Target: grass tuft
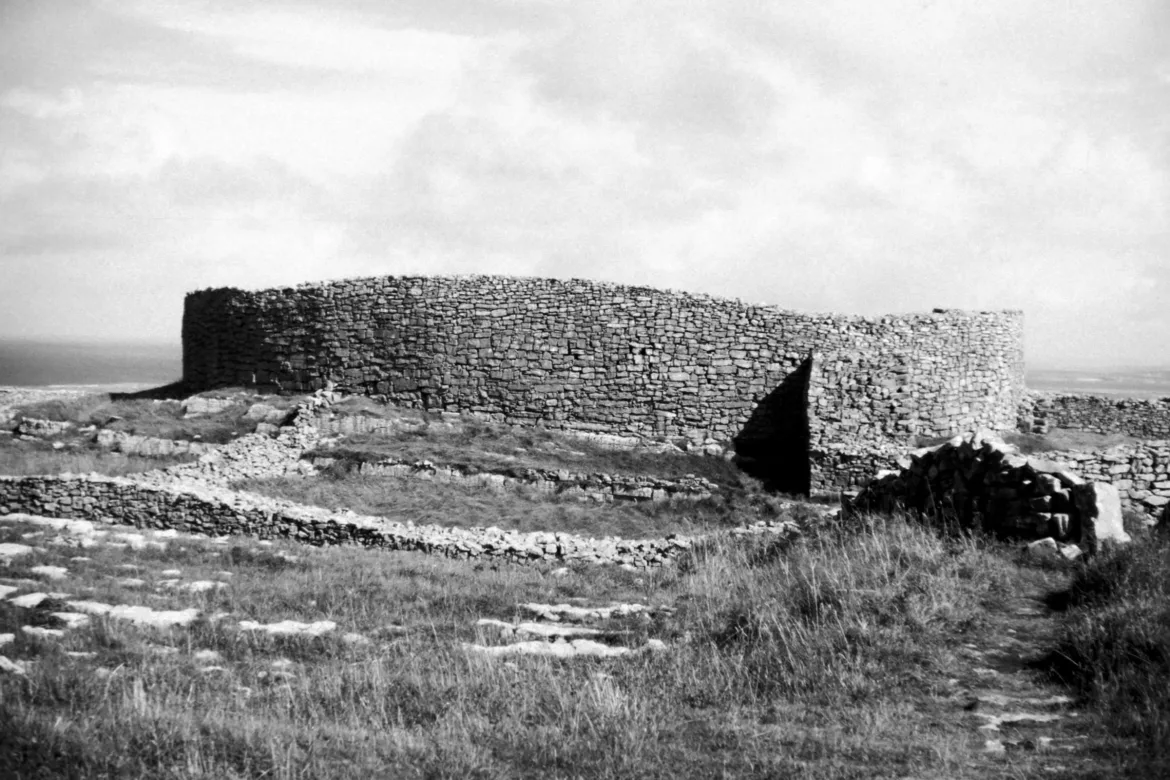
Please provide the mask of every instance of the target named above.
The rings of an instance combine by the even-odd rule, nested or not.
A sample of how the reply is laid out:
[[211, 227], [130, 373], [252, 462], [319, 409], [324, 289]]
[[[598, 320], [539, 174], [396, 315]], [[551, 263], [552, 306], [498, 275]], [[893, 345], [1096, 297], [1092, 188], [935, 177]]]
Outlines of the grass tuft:
[[1051, 674], [1074, 687], [1103, 714], [1112, 734], [1121, 739], [1137, 740], [1138, 749], [1129, 753], [1128, 760], [1139, 776], [1165, 776], [1170, 769], [1170, 574], [1170, 541], [1163, 535], [1150, 535], [1139, 543], [1108, 549], [1077, 570], [1067, 591], [1054, 599], [1068, 610], [1059, 643], [1047, 662]]

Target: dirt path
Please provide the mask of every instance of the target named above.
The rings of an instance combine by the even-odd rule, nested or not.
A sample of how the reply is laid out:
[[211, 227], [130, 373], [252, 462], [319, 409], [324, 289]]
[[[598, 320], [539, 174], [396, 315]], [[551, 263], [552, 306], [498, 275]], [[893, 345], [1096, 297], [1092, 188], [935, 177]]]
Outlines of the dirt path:
[[1062, 777], [1113, 777], [1120, 768], [1103, 764], [1103, 754], [1093, 749], [1100, 731], [1078, 706], [1072, 691], [1046, 676], [1039, 662], [1056, 647], [1060, 616], [1046, 604], [1045, 597], [1066, 587], [1064, 574], [1026, 569], [1019, 580], [1026, 587], [991, 609], [991, 624], [964, 646], [961, 654], [968, 662], [951, 698], [964, 710], [963, 716], [971, 732], [971, 749], [981, 758], [970, 767], [981, 776]]

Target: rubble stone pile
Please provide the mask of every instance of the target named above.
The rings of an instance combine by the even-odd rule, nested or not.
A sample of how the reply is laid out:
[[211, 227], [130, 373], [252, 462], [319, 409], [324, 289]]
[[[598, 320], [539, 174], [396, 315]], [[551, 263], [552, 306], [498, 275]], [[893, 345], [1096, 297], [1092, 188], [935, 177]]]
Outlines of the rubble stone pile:
[[900, 470], [881, 473], [857, 498], [853, 506], [867, 510], [905, 509], [933, 518], [1004, 535], [1027, 538], [1050, 537], [1059, 541], [1074, 541], [1092, 550], [1107, 541], [1120, 542], [1130, 541], [1123, 528], [1119, 493], [1113, 484], [1086, 481], [1071, 470], [1068, 464], [1024, 456], [993, 434], [982, 432], [956, 437], [940, 445], [916, 450], [899, 462]]

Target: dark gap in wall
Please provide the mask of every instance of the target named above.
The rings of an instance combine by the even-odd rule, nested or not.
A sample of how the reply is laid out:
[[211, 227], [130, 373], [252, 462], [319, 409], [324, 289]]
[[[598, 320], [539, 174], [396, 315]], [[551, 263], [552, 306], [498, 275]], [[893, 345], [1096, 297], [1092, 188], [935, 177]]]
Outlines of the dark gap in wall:
[[761, 400], [734, 441], [739, 464], [746, 473], [764, 482], [766, 489], [783, 493], [807, 495], [811, 490], [810, 437], [808, 410], [808, 387], [812, 364], [812, 357], [804, 361], [773, 390]]

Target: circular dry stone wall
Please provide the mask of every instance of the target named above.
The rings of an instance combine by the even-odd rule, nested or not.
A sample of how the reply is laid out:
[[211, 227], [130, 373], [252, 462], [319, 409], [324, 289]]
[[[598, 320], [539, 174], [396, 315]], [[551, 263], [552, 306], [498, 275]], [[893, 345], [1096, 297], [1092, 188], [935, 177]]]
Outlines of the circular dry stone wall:
[[187, 295], [183, 323], [184, 380], [198, 388], [258, 383], [303, 392], [333, 383], [341, 391], [383, 396], [399, 405], [486, 414], [502, 421], [643, 437], [678, 437], [700, 444], [735, 442], [738, 450], [776, 460], [776, 471], [801, 472], [795, 488], [848, 486], [874, 466], [859, 453], [884, 452], [916, 435], [945, 436], [961, 430], [1014, 428], [1023, 389], [1022, 313], [949, 311], [877, 317], [798, 313], [721, 298], [579, 280], [471, 276], [467, 277], [379, 277], [258, 291], [209, 289]]

